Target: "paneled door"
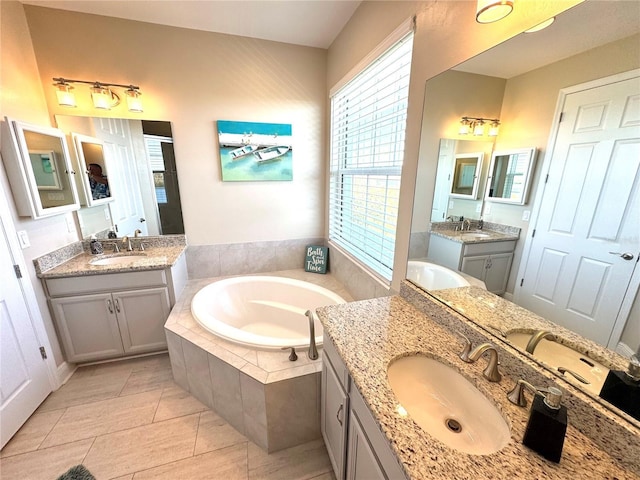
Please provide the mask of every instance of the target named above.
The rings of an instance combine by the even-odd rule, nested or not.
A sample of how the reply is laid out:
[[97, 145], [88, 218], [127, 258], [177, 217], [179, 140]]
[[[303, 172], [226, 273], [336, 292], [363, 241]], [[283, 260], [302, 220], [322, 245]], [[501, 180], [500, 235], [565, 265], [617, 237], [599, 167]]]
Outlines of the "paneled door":
[[539, 315], [606, 346], [617, 343], [618, 338], [611, 338], [616, 320], [628, 291], [640, 251], [640, 78], [636, 72], [623, 79], [612, 79], [611, 83], [566, 94], [542, 199], [521, 285], [516, 288], [516, 302]]
[[[32, 323], [33, 319], [23, 292], [21, 282], [17, 277], [14, 270], [15, 263], [10, 246], [9, 234], [15, 235], [12, 224], [5, 224], [11, 221], [4, 208], [0, 208], [0, 269], [3, 280], [0, 289], [0, 449], [4, 446], [52, 390], [47, 366], [40, 351], [41, 346]], [[3, 192], [0, 188], [0, 203], [4, 202]]]

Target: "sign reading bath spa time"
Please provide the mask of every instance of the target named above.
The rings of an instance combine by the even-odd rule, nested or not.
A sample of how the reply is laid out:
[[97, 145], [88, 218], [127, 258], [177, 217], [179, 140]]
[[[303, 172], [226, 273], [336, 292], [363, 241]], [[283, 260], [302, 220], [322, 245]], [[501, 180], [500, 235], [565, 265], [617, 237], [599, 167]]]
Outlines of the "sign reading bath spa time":
[[222, 176], [222, 181], [292, 181], [292, 128], [291, 124], [228, 121], [218, 120], [217, 125]]
[[318, 246], [306, 246], [305, 271], [309, 272], [326, 274], [328, 256], [328, 247]]

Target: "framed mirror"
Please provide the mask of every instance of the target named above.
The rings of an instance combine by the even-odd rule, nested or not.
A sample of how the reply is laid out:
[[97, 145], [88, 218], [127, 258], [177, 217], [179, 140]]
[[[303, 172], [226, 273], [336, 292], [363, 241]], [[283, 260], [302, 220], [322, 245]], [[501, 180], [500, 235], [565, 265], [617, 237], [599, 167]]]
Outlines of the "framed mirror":
[[55, 128], [30, 124], [5, 117], [2, 127], [2, 154], [19, 216], [38, 218], [60, 214], [75, 210], [80, 207], [69, 153], [63, 132]]
[[103, 142], [96, 138], [76, 133], [72, 133], [71, 137], [75, 148], [76, 158], [78, 163], [76, 169], [79, 173], [76, 177], [79, 181], [84, 200], [84, 205], [91, 206], [101, 205], [114, 200], [110, 188], [107, 161], [104, 154], [104, 149]]
[[480, 152], [464, 154], [456, 154], [454, 164], [450, 196], [458, 198], [466, 198], [475, 199], [477, 195], [481, 169], [484, 154]]
[[527, 196], [532, 176], [532, 172], [534, 167], [536, 148], [524, 148], [515, 150], [497, 151], [492, 153], [485, 198], [487, 201], [518, 204], [523, 205], [527, 203]]

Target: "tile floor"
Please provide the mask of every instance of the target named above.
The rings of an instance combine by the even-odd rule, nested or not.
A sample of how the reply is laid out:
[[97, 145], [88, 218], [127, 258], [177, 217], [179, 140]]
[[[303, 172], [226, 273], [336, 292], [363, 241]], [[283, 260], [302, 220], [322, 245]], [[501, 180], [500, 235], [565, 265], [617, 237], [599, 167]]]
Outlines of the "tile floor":
[[98, 480], [139, 480], [146, 479], [197, 480], [203, 479], [244, 480], [262, 479], [285, 480], [303, 479], [335, 480], [322, 439], [268, 455], [262, 450], [235, 430], [220, 417], [174, 383], [168, 354], [147, 357], [79, 368], [65, 385], [50, 395], [0, 453], [0, 479], [54, 480], [73, 465], [83, 463]]

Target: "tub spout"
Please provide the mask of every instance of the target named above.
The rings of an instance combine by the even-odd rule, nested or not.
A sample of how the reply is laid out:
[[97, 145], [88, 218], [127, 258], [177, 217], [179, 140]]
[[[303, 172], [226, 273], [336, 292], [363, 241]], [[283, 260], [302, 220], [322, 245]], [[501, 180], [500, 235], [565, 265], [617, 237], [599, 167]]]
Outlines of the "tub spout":
[[318, 359], [318, 352], [316, 346], [315, 339], [314, 316], [313, 312], [311, 310], [307, 310], [305, 313], [309, 320], [310, 337], [308, 355], [309, 359], [314, 360]]

